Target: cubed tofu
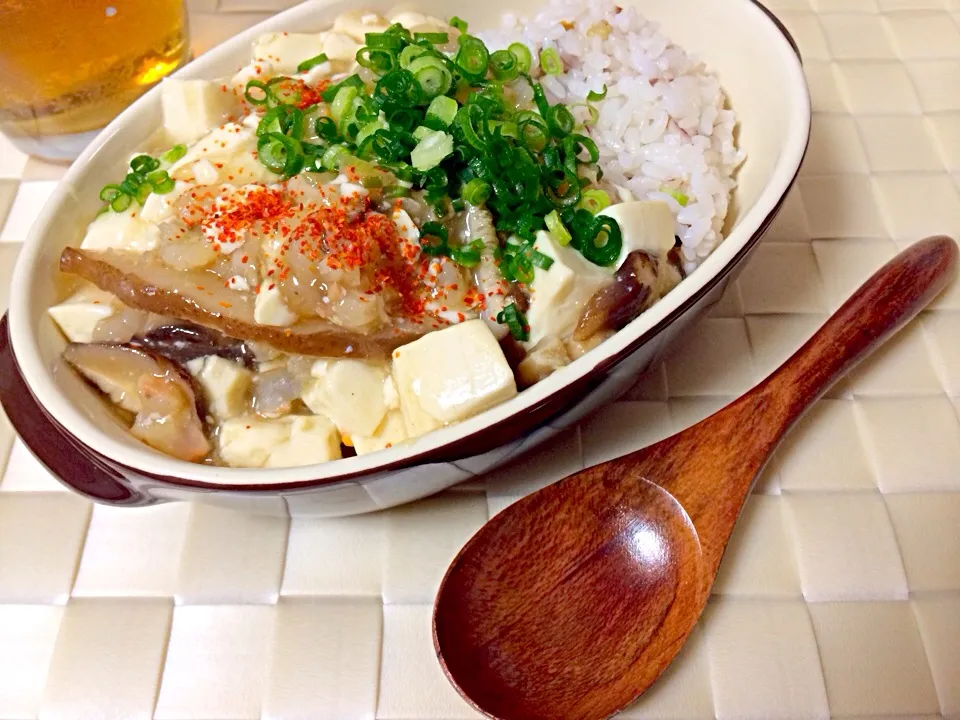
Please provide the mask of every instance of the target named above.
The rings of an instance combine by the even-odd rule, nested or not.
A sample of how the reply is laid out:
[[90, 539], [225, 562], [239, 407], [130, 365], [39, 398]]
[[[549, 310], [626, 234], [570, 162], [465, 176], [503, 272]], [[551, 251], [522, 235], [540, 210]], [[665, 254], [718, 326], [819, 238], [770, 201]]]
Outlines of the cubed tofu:
[[365, 44], [365, 33], [380, 33], [389, 28], [390, 24], [386, 19], [374, 13], [362, 10], [352, 10], [340, 14], [334, 22], [332, 30], [337, 33], [347, 35], [356, 42]]
[[171, 142], [188, 144], [197, 140], [212, 129], [221, 125], [230, 113], [237, 109], [236, 96], [222, 85], [203, 80], [185, 80], [174, 78], [166, 78], [161, 84], [161, 99], [164, 127]]
[[298, 316], [288, 308], [284, 301], [279, 289], [275, 284], [271, 287], [267, 285], [262, 287], [257, 295], [254, 308], [254, 319], [257, 324], [281, 327], [286, 327], [296, 322]]
[[273, 420], [264, 420], [255, 417], [245, 416], [231, 419], [221, 423], [217, 439], [220, 458], [229, 466], [250, 468], [263, 467], [276, 449], [284, 445], [290, 439], [290, 426], [288, 422]]
[[227, 464], [233, 467], [255, 468], [260, 467], [291, 467], [321, 463], [341, 457], [339, 436], [333, 423], [327, 418], [320, 416], [291, 416], [268, 420], [250, 416], [232, 418], [222, 423], [218, 434], [219, 452], [220, 458]]
[[252, 373], [240, 364], [215, 355], [204, 357], [199, 365], [188, 365], [188, 370], [195, 375], [205, 394], [210, 410], [217, 419], [224, 420], [240, 415], [247, 411], [249, 403], [249, 393], [252, 382]]
[[519, 364], [517, 368], [518, 381], [522, 387], [530, 387], [571, 362], [571, 358], [563, 342], [555, 337], [548, 337], [541, 341]]
[[445, 22], [437, 18], [413, 11], [400, 11], [391, 15], [389, 19], [390, 23], [398, 23], [409, 29], [415, 28], [419, 31], [434, 32], [449, 32], [450, 26]]
[[359, 456], [392, 447], [408, 439], [405, 422], [402, 412], [398, 410], [391, 410], [386, 415], [371, 437], [356, 435], [352, 437], [353, 446]]
[[94, 341], [94, 331], [101, 320], [111, 317], [121, 310], [123, 306], [116, 297], [95, 287], [80, 290], [62, 303], [49, 308], [48, 312], [68, 340], [77, 343], [90, 343]]
[[591, 297], [601, 288], [612, 282], [613, 269], [600, 267], [588, 261], [575, 248], [559, 245], [550, 233], [541, 231], [537, 235], [534, 248], [554, 260], [548, 269], [534, 267], [534, 279], [530, 288], [531, 296], [526, 318], [531, 331], [526, 347], [533, 348], [545, 338], [551, 336], [562, 338], [572, 333], [578, 323], [584, 307]]
[[160, 231], [158, 227], [141, 219], [133, 207], [123, 212], [106, 211], [89, 224], [86, 234], [80, 246], [85, 250], [121, 250], [142, 253], [155, 249], [160, 243]]
[[273, 451], [267, 460], [265, 467], [290, 467], [319, 464], [342, 458], [340, 437], [334, 424], [326, 417], [319, 415], [314, 416], [299, 416], [284, 418], [289, 423], [290, 431], [289, 439]]
[[387, 412], [388, 404], [385, 395], [385, 381], [389, 375], [384, 368], [363, 361], [350, 359], [315, 363], [312, 373], [315, 379], [309, 384], [302, 398], [312, 412], [324, 414], [332, 419], [342, 434], [348, 437], [373, 435]]
[[177, 217], [176, 202], [182, 194], [190, 188], [189, 184], [178, 180], [171, 191], [163, 194], [151, 193], [144, 203], [140, 212], [140, 219], [150, 224], [159, 224], [173, 219]]
[[267, 184], [279, 181], [279, 176], [269, 171], [256, 157], [257, 137], [255, 130], [237, 123], [228, 123], [212, 130], [193, 145], [189, 147], [187, 153], [170, 167], [169, 172], [170, 176], [177, 180], [191, 181], [195, 179], [194, 165], [199, 161], [204, 160], [213, 165], [217, 174], [216, 181], [210, 179], [204, 184], [213, 184], [217, 181], [240, 185], [248, 183], [258, 183]]
[[348, 35], [337, 32], [330, 32], [326, 34], [323, 51], [331, 61], [347, 62], [352, 64], [355, 60], [356, 54], [360, 49], [361, 45]]
[[631, 252], [642, 251], [661, 257], [666, 255], [675, 245], [675, 230], [676, 220], [668, 204], [660, 201], [631, 201], [612, 205], [601, 211], [599, 215], [611, 217], [616, 220], [620, 227], [623, 240], [622, 249], [614, 267], [619, 268]]
[[408, 433], [412, 438], [446, 424], [463, 420], [509, 399], [518, 393], [512, 371], [495, 337], [483, 320], [472, 320], [430, 333], [411, 343], [398, 348], [393, 354], [393, 372]]
[[255, 62], [269, 62], [274, 73], [287, 74], [296, 72], [299, 64], [306, 60], [313, 58], [325, 52], [325, 41], [328, 33], [292, 33], [283, 32], [266, 34], [260, 37], [255, 44], [253, 56]]

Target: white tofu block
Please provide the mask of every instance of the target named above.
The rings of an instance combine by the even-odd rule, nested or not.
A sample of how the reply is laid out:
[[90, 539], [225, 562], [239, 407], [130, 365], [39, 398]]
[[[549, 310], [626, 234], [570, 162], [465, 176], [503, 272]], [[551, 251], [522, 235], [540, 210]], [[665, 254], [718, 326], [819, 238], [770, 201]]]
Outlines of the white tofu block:
[[284, 445], [290, 439], [290, 426], [284, 422], [263, 420], [251, 417], [232, 418], [221, 424], [218, 437], [219, 453], [222, 460], [232, 467], [264, 467], [274, 450]]
[[308, 387], [302, 398], [312, 412], [327, 415], [348, 440], [355, 436], [373, 436], [388, 410], [384, 391], [385, 381], [388, 376], [384, 368], [359, 360], [340, 360], [326, 363], [318, 362], [315, 366], [316, 378]]
[[65, 301], [48, 309], [48, 312], [69, 341], [79, 343], [93, 343], [93, 334], [98, 322], [114, 315], [123, 307], [116, 296], [93, 287], [77, 292]]
[[212, 354], [203, 359], [202, 366], [194, 373], [205, 393], [210, 409], [218, 419], [228, 419], [246, 412], [248, 404], [248, 392], [252, 383], [252, 373], [240, 364]]
[[161, 99], [164, 127], [172, 143], [192, 143], [226, 120], [228, 114], [236, 107], [235, 95], [221, 85], [205, 80], [185, 80], [174, 78], [166, 78], [161, 84]]
[[335, 32], [328, 32], [324, 40], [323, 52], [328, 55], [328, 59], [336, 61], [343, 61], [351, 63], [355, 60], [356, 54], [361, 46], [354, 39], [347, 35]]
[[290, 310], [285, 303], [278, 287], [274, 285], [273, 287], [266, 286], [262, 287], [255, 300], [254, 319], [257, 324], [281, 327], [285, 327], [294, 323], [298, 316]]
[[340, 437], [334, 424], [326, 417], [320, 415], [289, 418], [290, 434], [288, 441], [275, 449], [266, 462], [266, 467], [291, 467], [318, 464], [341, 458]]
[[175, 180], [192, 181], [196, 179], [195, 165], [198, 161], [205, 160], [213, 166], [217, 174], [217, 181], [209, 181], [204, 184], [214, 184], [218, 181], [241, 185], [249, 183], [259, 183], [268, 184], [279, 180], [279, 176], [269, 171], [256, 157], [257, 139], [255, 129], [236, 123], [227, 123], [213, 129], [190, 147], [185, 155], [171, 166], [168, 172]]
[[328, 33], [291, 33], [284, 32], [266, 34], [259, 38], [254, 47], [254, 60], [258, 62], [268, 61], [276, 73], [291, 73], [296, 71], [299, 64], [325, 52], [325, 40]]
[[352, 10], [340, 14], [335, 20], [332, 28], [333, 32], [343, 34], [348, 36], [357, 42], [365, 44], [365, 33], [377, 33], [382, 32], [389, 28], [390, 22], [377, 14], [362, 10]]
[[323, 463], [341, 457], [339, 436], [333, 423], [328, 418], [318, 416], [289, 416], [276, 419], [264, 420], [248, 416], [231, 419], [221, 424], [218, 438], [220, 446], [220, 456], [229, 465], [236, 467], [291, 467]]
[[659, 201], [632, 201], [619, 203], [606, 208], [597, 214], [615, 219], [620, 227], [623, 241], [622, 248], [615, 267], [619, 268], [630, 253], [638, 250], [663, 257], [675, 245], [675, 228], [676, 220], [667, 203]]
[[174, 202], [191, 186], [187, 183], [177, 180], [172, 191], [162, 194], [151, 193], [144, 203], [140, 212], [140, 217], [145, 223], [158, 224], [175, 218], [177, 214]]
[[362, 455], [388, 448], [405, 441], [408, 437], [403, 415], [400, 410], [391, 410], [386, 415], [380, 425], [371, 436], [355, 435], [350, 438], [358, 455]]
[[141, 219], [136, 210], [132, 208], [120, 213], [109, 211], [99, 215], [89, 226], [80, 247], [85, 250], [104, 250], [111, 249], [142, 253], [155, 249], [160, 242], [160, 232], [158, 227]]
[[575, 329], [587, 301], [601, 288], [611, 282], [612, 270], [600, 267], [588, 261], [575, 248], [559, 245], [550, 233], [540, 231], [535, 242], [535, 249], [555, 260], [548, 269], [534, 267], [534, 279], [531, 285], [531, 298], [526, 318], [530, 328], [530, 336], [526, 346], [531, 349], [547, 336], [566, 337]]
[[394, 351], [393, 370], [409, 435], [415, 436], [445, 424], [465, 419], [503, 402], [518, 394], [513, 374], [496, 339], [484, 321], [472, 320], [431, 333]]

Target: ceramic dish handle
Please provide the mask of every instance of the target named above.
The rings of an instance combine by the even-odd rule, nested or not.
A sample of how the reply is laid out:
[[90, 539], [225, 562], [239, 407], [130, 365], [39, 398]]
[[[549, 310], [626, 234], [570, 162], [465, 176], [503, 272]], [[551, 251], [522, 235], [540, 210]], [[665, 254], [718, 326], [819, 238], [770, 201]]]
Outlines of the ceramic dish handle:
[[134, 506], [154, 504], [157, 500], [131, 486], [123, 474], [100, 459], [88, 448], [81, 445], [48, 416], [31, 393], [19, 369], [9, 338], [7, 318], [5, 314], [0, 322], [0, 401], [7, 416], [19, 436], [34, 456], [52, 475], [69, 488], [95, 501], [115, 505]]

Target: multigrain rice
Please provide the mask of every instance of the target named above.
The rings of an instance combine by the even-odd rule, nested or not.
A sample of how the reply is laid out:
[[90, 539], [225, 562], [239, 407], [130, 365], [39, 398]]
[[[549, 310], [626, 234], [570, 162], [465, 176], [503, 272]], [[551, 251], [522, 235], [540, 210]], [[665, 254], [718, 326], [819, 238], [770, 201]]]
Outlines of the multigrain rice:
[[482, 33], [491, 48], [502, 48], [517, 40], [534, 49], [534, 68], [538, 67], [539, 50], [549, 47], [557, 49], [566, 70], [560, 75], [546, 75], [540, 79], [549, 100], [571, 105], [579, 121], [589, 120], [591, 112], [586, 103], [587, 93], [607, 87], [606, 99], [594, 103], [599, 117], [585, 129], [599, 147], [605, 179], [624, 189], [623, 197], [667, 201], [677, 217], [676, 236], [680, 239], [687, 271], [694, 269], [722, 240], [722, 231], [735, 181], [734, 173], [745, 157], [734, 144], [735, 117], [717, 78], [700, 59], [671, 42], [660, 30], [632, 7], [620, 7], [604, 0], [553, 0], [533, 18], [523, 18], [507, 13], [500, 31]]

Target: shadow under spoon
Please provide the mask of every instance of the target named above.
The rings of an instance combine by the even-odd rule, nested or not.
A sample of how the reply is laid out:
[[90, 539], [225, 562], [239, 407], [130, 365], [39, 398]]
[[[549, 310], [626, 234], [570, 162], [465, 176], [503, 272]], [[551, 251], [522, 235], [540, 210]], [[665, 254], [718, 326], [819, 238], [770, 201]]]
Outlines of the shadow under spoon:
[[785, 434], [822, 393], [923, 309], [952, 280], [957, 262], [958, 246], [948, 237], [933, 237], [907, 248], [865, 282], [805, 345], [757, 387], [707, 419], [650, 447], [577, 473], [521, 499], [491, 519], [457, 555], [442, 582], [434, 609], [433, 639], [442, 668], [459, 692], [478, 710], [500, 720], [599, 720], [617, 713], [643, 693], [673, 660], [701, 615], [731, 533], [755, 479]]

